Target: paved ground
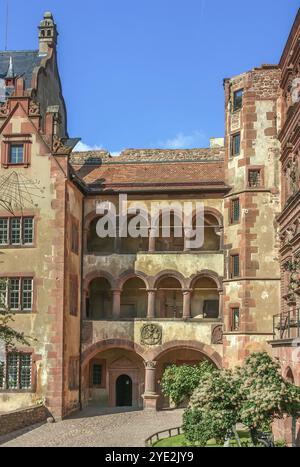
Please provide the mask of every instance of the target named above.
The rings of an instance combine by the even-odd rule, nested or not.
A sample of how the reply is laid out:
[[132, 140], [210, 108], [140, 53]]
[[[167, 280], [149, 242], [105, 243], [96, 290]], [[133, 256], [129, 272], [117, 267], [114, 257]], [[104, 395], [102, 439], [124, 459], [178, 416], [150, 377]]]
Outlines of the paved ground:
[[181, 426], [183, 410], [155, 412], [133, 411], [121, 412], [117, 409], [108, 411], [93, 407], [89, 407], [82, 412], [78, 413], [67, 419], [54, 424], [45, 424], [30, 430], [24, 430], [5, 437], [0, 437], [0, 441], [1, 447], [72, 447], [76, 446], [105, 447], [143, 447], [145, 439], [156, 432], [175, 427]]

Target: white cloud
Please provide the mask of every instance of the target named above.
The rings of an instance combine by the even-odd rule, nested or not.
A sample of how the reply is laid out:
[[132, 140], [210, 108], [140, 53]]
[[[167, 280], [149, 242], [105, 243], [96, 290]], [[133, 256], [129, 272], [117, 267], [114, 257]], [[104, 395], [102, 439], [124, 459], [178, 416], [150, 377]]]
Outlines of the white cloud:
[[163, 148], [170, 149], [182, 149], [186, 148], [187, 149], [191, 148], [200, 147], [206, 142], [206, 137], [203, 131], [199, 130], [194, 130], [191, 134], [187, 135], [180, 131], [174, 138], [167, 139], [166, 141], [162, 141], [158, 144]]
[[75, 146], [74, 151], [81, 152], [85, 152], [89, 151], [100, 150], [104, 148], [100, 145], [99, 147], [98, 145], [92, 146], [86, 144], [81, 141]]

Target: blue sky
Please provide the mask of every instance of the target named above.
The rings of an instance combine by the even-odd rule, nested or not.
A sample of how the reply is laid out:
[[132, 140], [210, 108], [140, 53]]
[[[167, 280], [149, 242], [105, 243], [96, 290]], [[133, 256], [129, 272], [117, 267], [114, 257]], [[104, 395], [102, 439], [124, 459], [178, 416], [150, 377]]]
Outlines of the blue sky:
[[[278, 63], [282, 51], [299, 6], [299, 0], [253, 0], [249, 2], [237, 0], [76, 0], [69, 1], [48, 0], [9, 0], [10, 14], [8, 33], [8, 49], [37, 49], [37, 26], [45, 10], [53, 11], [59, 30], [59, 66], [68, 112], [69, 136], [79, 136], [87, 147], [103, 147], [114, 153], [126, 148], [154, 147], [173, 148], [207, 147], [211, 136], [224, 136], [224, 111], [223, 78], [232, 76], [264, 63]], [[4, 48], [6, 0], [0, 0], [0, 49]]]

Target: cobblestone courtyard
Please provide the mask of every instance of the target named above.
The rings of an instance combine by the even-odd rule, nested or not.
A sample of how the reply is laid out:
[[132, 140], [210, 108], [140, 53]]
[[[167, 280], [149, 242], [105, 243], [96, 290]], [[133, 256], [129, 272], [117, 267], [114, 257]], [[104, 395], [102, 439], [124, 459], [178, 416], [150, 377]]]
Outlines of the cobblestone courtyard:
[[180, 426], [182, 422], [183, 410], [155, 412], [135, 411], [120, 412], [110, 410], [110, 412], [93, 407], [89, 407], [82, 412], [78, 413], [63, 421], [53, 424], [45, 424], [30, 430], [24, 430], [5, 437], [0, 437], [0, 441], [1, 447], [76, 447], [82, 446], [97, 447], [143, 447], [145, 439], [156, 432], [170, 428]]

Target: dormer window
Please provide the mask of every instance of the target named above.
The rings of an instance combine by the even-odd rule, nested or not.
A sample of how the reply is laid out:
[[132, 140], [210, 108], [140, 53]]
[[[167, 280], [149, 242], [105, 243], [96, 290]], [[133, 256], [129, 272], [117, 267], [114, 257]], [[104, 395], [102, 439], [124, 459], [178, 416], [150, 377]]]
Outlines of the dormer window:
[[11, 144], [9, 148], [9, 164], [24, 164], [24, 145], [22, 144]]

